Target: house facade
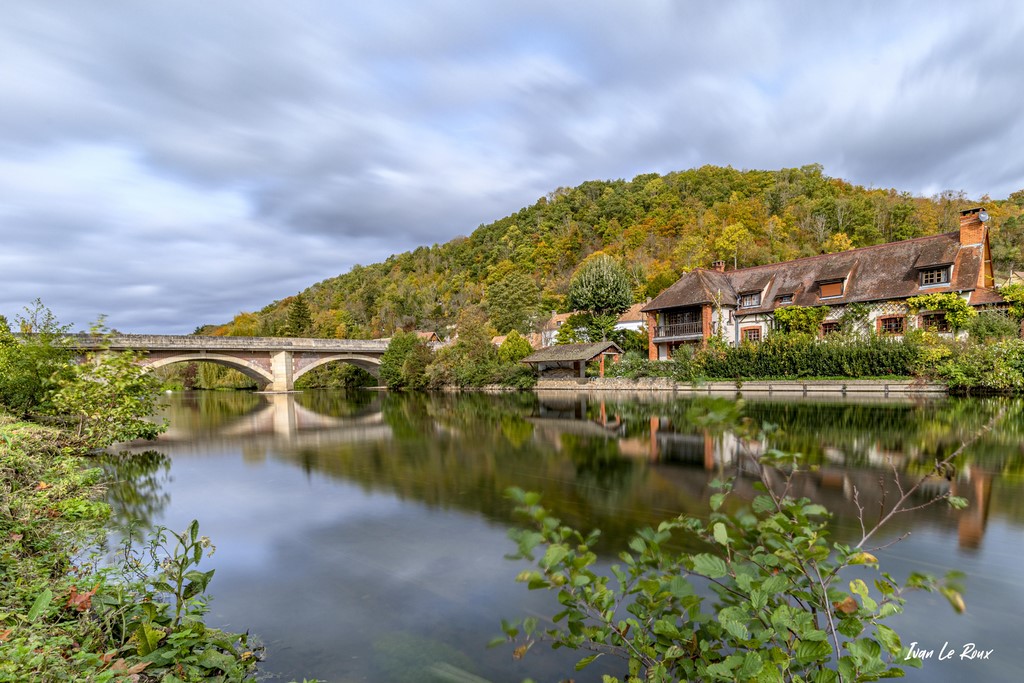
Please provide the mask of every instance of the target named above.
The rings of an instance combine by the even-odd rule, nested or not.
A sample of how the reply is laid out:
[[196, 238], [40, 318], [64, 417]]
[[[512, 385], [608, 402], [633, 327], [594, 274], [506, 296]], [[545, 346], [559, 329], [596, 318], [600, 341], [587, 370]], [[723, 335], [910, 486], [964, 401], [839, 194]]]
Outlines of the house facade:
[[925, 311], [911, 316], [906, 299], [924, 294], [955, 292], [973, 307], [993, 307], [1003, 303], [995, 288], [984, 208], [961, 211], [959, 231], [778, 263], [726, 271], [724, 262], [718, 260], [711, 269], [697, 269], [686, 274], [642, 308], [647, 317], [649, 356], [652, 360], [669, 360], [679, 346], [705, 343], [716, 335], [731, 345], [763, 340], [773, 327], [775, 311], [787, 305], [829, 307], [820, 332], [824, 336], [839, 329], [839, 319], [852, 303], [866, 306], [868, 324], [878, 333], [900, 335], [909, 328], [925, 326], [941, 329], [945, 322], [943, 313]]

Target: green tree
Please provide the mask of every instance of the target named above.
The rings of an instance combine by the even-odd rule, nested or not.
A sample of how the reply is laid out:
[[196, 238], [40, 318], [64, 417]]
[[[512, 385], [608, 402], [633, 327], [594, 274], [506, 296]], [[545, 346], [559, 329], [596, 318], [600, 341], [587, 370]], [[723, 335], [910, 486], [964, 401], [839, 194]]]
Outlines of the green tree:
[[102, 350], [86, 354], [84, 362], [72, 364], [62, 374], [59, 384], [52, 397], [53, 410], [58, 414], [72, 418], [75, 422], [76, 435], [84, 440], [91, 448], [102, 448], [114, 443], [140, 438], [153, 439], [164, 429], [165, 425], [153, 422], [147, 418], [156, 412], [156, 403], [161, 387], [160, 380], [137, 364], [142, 356], [132, 352], [113, 352]]
[[420, 383], [419, 374], [425, 371], [426, 363], [420, 364], [420, 360], [423, 356], [421, 347], [429, 353], [429, 349], [426, 345], [414, 332], [397, 332], [391, 339], [387, 349], [381, 357], [380, 370], [380, 380], [390, 389], [416, 388]]
[[502, 362], [509, 363], [517, 363], [532, 353], [533, 349], [527, 340], [515, 330], [511, 330], [498, 349], [498, 357]]
[[500, 335], [513, 330], [526, 333], [530, 330], [538, 314], [540, 299], [540, 291], [534, 279], [516, 269], [487, 287], [486, 304], [489, 319]]
[[645, 327], [640, 330], [623, 329], [613, 331], [609, 336], [625, 353], [632, 352], [646, 356], [648, 352], [648, 337]]
[[68, 345], [68, 333], [70, 326], [60, 324], [52, 313], [37, 299], [30, 307], [24, 307], [25, 314], [16, 316], [19, 331], [25, 336], [15, 337], [5, 325], [0, 328], [0, 404], [12, 412], [21, 415], [45, 412], [49, 409], [50, 394], [59, 372], [69, 367], [74, 355]]
[[731, 257], [734, 262], [734, 268], [738, 266], [738, 258], [741, 246], [748, 244], [751, 239], [751, 234], [742, 223], [732, 223], [724, 227], [720, 236], [716, 239], [714, 244], [716, 251], [721, 258]]
[[588, 343], [608, 340], [616, 336], [615, 325], [618, 319], [618, 314], [609, 314], [603, 315], [587, 312], [572, 314], [559, 328], [555, 338], [555, 344]]
[[570, 280], [567, 303], [570, 308], [593, 313], [597, 315], [619, 315], [633, 303], [633, 298], [629, 274], [616, 259], [603, 253], [586, 260], [576, 271]]
[[288, 308], [285, 331], [287, 336], [292, 337], [301, 337], [308, 333], [312, 323], [312, 319], [310, 310], [302, 294], [298, 294], [291, 301]]

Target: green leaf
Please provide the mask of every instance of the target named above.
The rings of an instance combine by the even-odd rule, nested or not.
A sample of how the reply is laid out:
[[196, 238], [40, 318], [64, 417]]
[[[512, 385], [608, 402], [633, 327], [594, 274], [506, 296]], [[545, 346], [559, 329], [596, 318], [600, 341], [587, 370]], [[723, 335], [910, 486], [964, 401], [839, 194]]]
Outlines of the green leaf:
[[37, 597], [27, 615], [27, 620], [30, 622], [34, 622], [40, 615], [44, 611], [49, 607], [53, 597], [52, 591], [48, 588], [45, 588]]
[[727, 494], [721, 493], [715, 493], [710, 498], [710, 506], [713, 511], [717, 511], [721, 506]]
[[892, 629], [886, 626], [880, 624], [876, 624], [876, 636], [884, 648], [892, 655], [898, 655], [902, 650], [902, 645], [901, 640], [897, 633]]
[[198, 664], [202, 667], [208, 670], [216, 669], [226, 672], [230, 670], [235, 664], [235, 658], [225, 653], [212, 649], [208, 648], [201, 653], [198, 658]]
[[723, 546], [728, 546], [729, 540], [727, 530], [724, 524], [720, 522], [716, 522], [713, 526], [713, 534], [716, 541]]
[[727, 565], [721, 558], [706, 553], [702, 553], [693, 556], [693, 571], [699, 574], [712, 578], [719, 578], [727, 575]]
[[947, 586], [940, 587], [940, 592], [946, 597], [957, 613], [963, 613], [966, 608], [965, 603], [960, 593], [954, 589]]
[[874, 639], [865, 638], [847, 643], [847, 647], [852, 655], [862, 667], [866, 664], [871, 664], [879, 660], [881, 656], [881, 646]]
[[667, 619], [659, 619], [652, 625], [652, 631], [657, 635], [666, 637], [670, 639], [678, 639], [680, 632], [676, 625]]
[[784, 574], [776, 574], [765, 580], [761, 587], [764, 591], [771, 595], [777, 593], [786, 589], [788, 585], [788, 580]]
[[673, 597], [680, 598], [692, 595], [694, 594], [693, 586], [682, 576], [677, 575], [672, 577], [669, 583], [669, 591]]
[[602, 655], [600, 653], [583, 658], [575, 664], [575, 670], [579, 671], [585, 668], [599, 657]]
[[889, 602], [882, 605], [878, 613], [878, 618], [885, 618], [897, 614], [902, 613], [903, 610], [901, 606], [893, 602]]
[[566, 546], [559, 544], [555, 544], [548, 548], [540, 562], [540, 566], [545, 569], [549, 569], [560, 562], [565, 558], [569, 551]]
[[726, 631], [736, 639], [742, 641], [749, 639], [749, 632], [745, 622], [747, 618], [747, 614], [739, 607], [727, 607], [719, 612], [718, 618], [719, 622]]
[[144, 657], [152, 654], [156, 651], [165, 635], [163, 631], [154, 628], [148, 624], [143, 624], [133, 632], [132, 638], [135, 642], [138, 655]]
[[590, 584], [592, 581], [591, 577], [586, 574], [578, 573], [573, 576], [571, 581], [571, 585], [575, 587], [581, 587]]
[[745, 654], [743, 664], [736, 672], [737, 679], [742, 680], [746, 680], [755, 676], [761, 669], [763, 665], [763, 661], [760, 655], [756, 652], [750, 651]]
[[860, 619], [853, 617], [840, 619], [837, 629], [841, 634], [850, 638], [856, 638], [863, 630], [863, 625]]
[[820, 669], [815, 671], [811, 679], [814, 683], [835, 683], [835, 681], [839, 680], [839, 676], [838, 672], [830, 669]]
[[832, 649], [828, 642], [819, 640], [815, 641], [805, 640], [801, 640], [797, 645], [794, 653], [799, 664], [808, 664], [819, 661], [824, 661], [832, 653]]
[[730, 655], [722, 661], [712, 664], [707, 667], [707, 672], [715, 676], [728, 679], [734, 679], [733, 671], [744, 663], [743, 657], [738, 655]]
[[642, 538], [638, 537], [634, 537], [629, 540], [628, 547], [637, 553], [642, 554], [646, 551], [647, 547], [646, 543]]
[[879, 674], [879, 678], [901, 678], [905, 677], [905, 673], [902, 668], [894, 667], [883, 672]]

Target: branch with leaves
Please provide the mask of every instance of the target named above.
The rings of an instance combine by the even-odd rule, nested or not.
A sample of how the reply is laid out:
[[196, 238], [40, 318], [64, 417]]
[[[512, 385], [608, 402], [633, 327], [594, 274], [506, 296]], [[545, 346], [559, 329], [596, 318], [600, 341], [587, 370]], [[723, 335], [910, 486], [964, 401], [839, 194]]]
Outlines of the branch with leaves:
[[[519, 549], [515, 557], [534, 561], [536, 568], [522, 571], [516, 579], [532, 589], [554, 590], [563, 609], [542, 627], [536, 619], [504, 624], [505, 640], [516, 642], [519, 657], [539, 641], [594, 653], [578, 661], [578, 670], [607, 654], [625, 660], [625, 681], [709, 681], [722, 680], [854, 682], [903, 675], [902, 667], [922, 665], [904, 647], [898, 634], [883, 621], [902, 611], [909, 591], [940, 591], [957, 611], [965, 609], [954, 572], [941, 579], [914, 572], [903, 583], [882, 570], [871, 586], [861, 578], [842, 579], [850, 567], [879, 567], [879, 559], [864, 545], [897, 514], [919, 507], [908, 504], [921, 485], [899, 489], [900, 496], [869, 529], [861, 507], [862, 538], [855, 546], [829, 542], [829, 511], [822, 505], [789, 496], [793, 477], [800, 472], [800, 456], [770, 449], [760, 457], [746, 452], [758, 475], [757, 494], [749, 505], [731, 514], [722, 510], [733, 489], [730, 481], [715, 481], [708, 520], [682, 516], [639, 531], [607, 575], [595, 570], [597, 530], [586, 535], [563, 524], [540, 504], [540, 495], [512, 488], [508, 493], [530, 525], [510, 532]], [[704, 544], [702, 553], [678, 552], [682, 538]], [[962, 507], [965, 501], [941, 493], [928, 501]], [[935, 467], [940, 475], [969, 444], [965, 444]], [[1001, 414], [992, 418], [982, 433], [999, 421]], [[606, 683], [621, 679], [605, 676]]]

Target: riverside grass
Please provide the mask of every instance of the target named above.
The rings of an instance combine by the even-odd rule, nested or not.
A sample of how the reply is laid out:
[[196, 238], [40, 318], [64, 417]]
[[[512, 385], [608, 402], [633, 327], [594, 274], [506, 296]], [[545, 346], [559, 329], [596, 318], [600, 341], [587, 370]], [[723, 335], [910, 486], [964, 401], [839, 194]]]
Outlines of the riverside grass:
[[[0, 611], [0, 682], [15, 681], [194, 681], [241, 681], [253, 677], [260, 650], [249, 648], [245, 634], [230, 634], [206, 627], [201, 618], [206, 606], [201, 594], [212, 572], [198, 572], [193, 548], [206, 547], [200, 542], [171, 549], [157, 557], [165, 566], [146, 566], [144, 558], [160, 546], [153, 542], [123, 547], [120, 562], [101, 570], [85, 559], [86, 552], [106, 538], [110, 507], [99, 499], [103, 489], [103, 470], [91, 466], [78, 440], [62, 431], [0, 414]], [[195, 593], [166, 591], [176, 565], [184, 581], [177, 582], [185, 589], [197, 582]], [[198, 575], [207, 575], [201, 583], [191, 580]]]

